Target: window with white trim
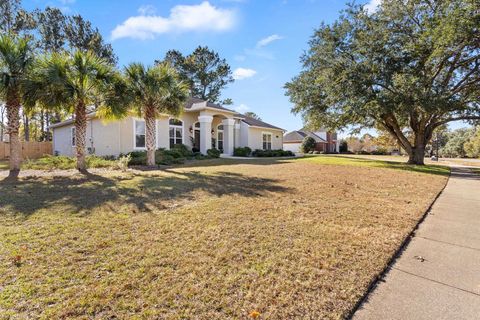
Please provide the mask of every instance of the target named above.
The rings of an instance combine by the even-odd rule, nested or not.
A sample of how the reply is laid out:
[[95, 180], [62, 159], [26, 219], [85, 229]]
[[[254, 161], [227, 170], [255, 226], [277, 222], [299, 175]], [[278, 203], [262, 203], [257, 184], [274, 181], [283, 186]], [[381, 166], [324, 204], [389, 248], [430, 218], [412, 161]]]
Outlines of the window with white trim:
[[262, 136], [263, 136], [262, 141], [263, 139], [263, 150], [271, 150], [272, 148], [272, 134], [270, 133], [263, 133]]
[[72, 147], [75, 147], [76, 145], [76, 129], [77, 128], [73, 127], [71, 129], [71, 143]]
[[183, 142], [183, 123], [181, 120], [175, 119], [170, 119], [169, 122], [169, 131], [170, 149], [171, 149], [177, 144], [182, 144]]
[[223, 144], [224, 136], [223, 125], [219, 125], [217, 128], [217, 149], [223, 151]]
[[143, 120], [135, 120], [135, 144], [134, 148], [145, 148], [146, 145], [145, 140], [146, 130], [145, 121]]

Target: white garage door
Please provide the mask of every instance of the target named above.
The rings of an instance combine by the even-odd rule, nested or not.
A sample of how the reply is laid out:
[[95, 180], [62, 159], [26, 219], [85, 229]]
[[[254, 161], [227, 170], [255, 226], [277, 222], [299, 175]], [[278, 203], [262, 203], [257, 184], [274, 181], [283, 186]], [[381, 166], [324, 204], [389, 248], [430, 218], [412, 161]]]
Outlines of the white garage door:
[[291, 151], [295, 153], [301, 152], [300, 151], [300, 149], [301, 143], [284, 143], [283, 145], [283, 149], [287, 151]]

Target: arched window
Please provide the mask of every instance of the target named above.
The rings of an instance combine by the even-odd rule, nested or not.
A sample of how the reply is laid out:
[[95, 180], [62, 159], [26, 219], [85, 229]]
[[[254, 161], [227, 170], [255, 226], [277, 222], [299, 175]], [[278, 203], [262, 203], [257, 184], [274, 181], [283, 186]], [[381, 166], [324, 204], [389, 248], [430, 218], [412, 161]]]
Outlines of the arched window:
[[169, 120], [169, 132], [170, 144], [170, 148], [172, 148], [177, 144], [183, 144], [183, 124], [182, 120], [174, 119], [173, 118]]
[[223, 125], [218, 125], [217, 130], [217, 149], [223, 152], [223, 144], [224, 138]]

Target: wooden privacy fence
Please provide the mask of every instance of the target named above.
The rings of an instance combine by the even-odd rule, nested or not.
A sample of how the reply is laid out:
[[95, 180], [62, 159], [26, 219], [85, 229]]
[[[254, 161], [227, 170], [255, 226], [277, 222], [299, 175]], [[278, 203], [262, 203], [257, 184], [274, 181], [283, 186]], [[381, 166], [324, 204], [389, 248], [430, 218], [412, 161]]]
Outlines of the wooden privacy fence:
[[[52, 154], [52, 142], [34, 142], [28, 141], [30, 142], [21, 142], [22, 146], [22, 153], [23, 159], [35, 159], [47, 154]], [[4, 160], [9, 158], [10, 151], [9, 153], [10, 144], [7, 142], [0, 142], [0, 160]]]

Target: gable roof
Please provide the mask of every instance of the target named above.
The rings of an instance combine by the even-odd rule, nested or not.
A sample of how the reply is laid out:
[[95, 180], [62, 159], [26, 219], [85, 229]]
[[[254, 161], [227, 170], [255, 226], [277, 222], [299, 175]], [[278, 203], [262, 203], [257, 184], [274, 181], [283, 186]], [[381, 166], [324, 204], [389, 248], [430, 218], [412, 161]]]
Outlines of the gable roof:
[[300, 130], [296, 130], [298, 131], [292, 131], [288, 133], [284, 136], [284, 142], [299, 142], [303, 141], [304, 138], [308, 136], [313, 138], [317, 143], [320, 142], [326, 142], [326, 140], [325, 140], [316, 134], [312, 132]]
[[284, 131], [286, 131], [284, 129], [277, 127], [257, 119], [247, 116], [240, 114], [236, 114], [242, 119], [240, 120], [250, 126], [257, 127], [259, 127], [273, 129]]
[[186, 103], [184, 107], [185, 110], [193, 110], [195, 106], [196, 105], [200, 104], [204, 104], [204, 106], [203, 107], [221, 110], [221, 111], [225, 111], [233, 113], [237, 113], [235, 111], [225, 108], [222, 106], [199, 98], [191, 97]]

